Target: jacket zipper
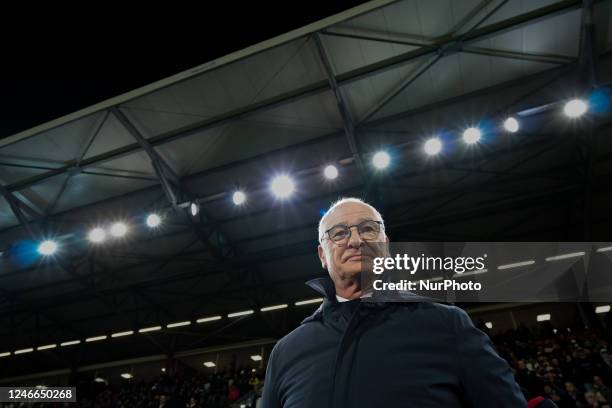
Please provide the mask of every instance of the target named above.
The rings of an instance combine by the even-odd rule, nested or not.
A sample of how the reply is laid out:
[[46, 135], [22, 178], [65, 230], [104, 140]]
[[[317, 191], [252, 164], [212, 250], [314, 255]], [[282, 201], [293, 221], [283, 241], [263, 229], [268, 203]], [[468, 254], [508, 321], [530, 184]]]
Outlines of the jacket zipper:
[[[353, 324], [356, 320], [356, 317], [359, 313], [361, 306], [361, 301], [355, 309], [351, 317], [348, 322], [341, 339], [340, 344], [336, 356], [334, 367], [332, 383], [331, 391], [329, 400], [328, 405], [329, 408], [339, 408], [333, 406], [334, 398], [336, 391], [336, 380], [338, 368], [342, 355], [344, 349], [349, 339], [348, 335], [349, 331], [353, 328]], [[343, 402], [342, 406], [345, 404]]]

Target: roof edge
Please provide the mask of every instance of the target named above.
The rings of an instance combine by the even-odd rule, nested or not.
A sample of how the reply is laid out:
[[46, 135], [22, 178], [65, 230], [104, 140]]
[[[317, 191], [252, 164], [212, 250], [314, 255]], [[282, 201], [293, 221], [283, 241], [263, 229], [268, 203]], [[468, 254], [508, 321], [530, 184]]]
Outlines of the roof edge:
[[106, 100], [23, 131], [0, 139], [0, 148], [5, 147], [46, 131], [126, 102], [196, 76], [203, 73], [253, 55], [263, 51], [283, 44], [328, 27], [353, 18], [376, 9], [396, 2], [398, 0], [373, 0], [286, 33], [258, 43], [174, 75]]

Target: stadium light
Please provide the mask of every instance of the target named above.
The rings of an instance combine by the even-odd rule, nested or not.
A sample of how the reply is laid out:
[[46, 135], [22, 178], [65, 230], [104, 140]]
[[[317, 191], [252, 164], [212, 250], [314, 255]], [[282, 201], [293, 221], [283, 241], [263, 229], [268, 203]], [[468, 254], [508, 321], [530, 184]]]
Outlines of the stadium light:
[[125, 236], [127, 232], [127, 226], [122, 222], [116, 222], [111, 226], [110, 230], [110, 234], [115, 237], [119, 238]]
[[513, 117], [508, 117], [504, 122], [503, 126], [505, 130], [511, 133], [515, 133], [518, 132], [519, 128], [519, 124], [518, 120]]
[[87, 338], [85, 340], [86, 343], [98, 341], [101, 341], [107, 339], [107, 336], [105, 335], [101, 335], [103, 336], [99, 336]]
[[157, 214], [153, 213], [149, 215], [148, 214], [146, 221], [146, 225], [151, 228], [155, 228], [161, 225], [161, 217]]
[[123, 331], [125, 332], [120, 332], [111, 334], [111, 338], [115, 338], [128, 336], [134, 334], [134, 332], [132, 331]]
[[325, 167], [324, 172], [324, 176], [329, 180], [333, 180], [337, 178], [339, 173], [337, 168], [333, 165], [329, 165]]
[[185, 326], [191, 325], [191, 321], [181, 321], [183, 322], [178, 322], [167, 324], [166, 328], [173, 328]]
[[51, 240], [44, 240], [38, 247], [38, 251], [41, 255], [48, 256], [52, 255], [56, 252], [58, 247], [56, 242]]
[[200, 210], [200, 207], [198, 203], [196, 202], [192, 202], [190, 205], [190, 212], [193, 217], [197, 216]]
[[103, 242], [106, 238], [106, 232], [101, 228], [97, 227], [97, 228], [92, 229], [88, 235], [88, 238], [90, 242], [95, 243], [99, 243]]
[[262, 360], [262, 356], [260, 355], [253, 355], [249, 357], [254, 361], [260, 361]]
[[570, 118], [577, 118], [581, 116], [587, 112], [588, 106], [587, 102], [581, 99], [574, 99], [567, 102], [564, 106], [564, 114]]
[[215, 363], [211, 361], [206, 361], [208, 362], [204, 362], [203, 365], [209, 368], [215, 367], [216, 365]]
[[476, 127], [469, 127], [464, 131], [463, 136], [463, 141], [467, 144], [473, 144], [477, 143], [480, 139], [482, 134], [481, 133], [480, 129]]
[[196, 320], [197, 323], [203, 323], [215, 321], [223, 319], [222, 318], [222, 316], [218, 315], [216, 316], [204, 317]]
[[527, 260], [525, 261], [517, 262], [509, 264], [505, 264], [497, 266], [497, 270], [502, 270], [515, 268], [532, 265], [535, 264], [535, 260]]
[[608, 313], [610, 310], [610, 305], [605, 305], [601, 306], [597, 306], [595, 310], [596, 315], [597, 314]]
[[322, 301], [325, 299], [321, 298], [314, 298], [316, 299], [311, 299], [299, 301], [295, 302], [295, 306], [301, 306], [311, 304], [324, 302]]
[[546, 262], [550, 262], [554, 261], [563, 260], [576, 257], [581, 257], [585, 255], [585, 251], [577, 251], [579, 252], [575, 252], [557, 255], [549, 257], [546, 257], [545, 260]]
[[286, 304], [278, 304], [280, 305], [275, 305], [261, 308], [260, 311], [262, 312], [266, 312], [276, 310], [284, 309], [288, 307], [288, 305]]
[[425, 153], [431, 156], [436, 155], [441, 152], [442, 148], [442, 141], [437, 137], [432, 137], [426, 141], [424, 145], [424, 149]]
[[143, 328], [138, 330], [138, 333], [146, 333], [150, 332], [157, 331], [161, 330], [163, 328], [160, 326], [151, 326], [153, 327], [149, 327]]
[[372, 163], [375, 168], [379, 170], [382, 170], [388, 167], [390, 163], [391, 159], [388, 153], [384, 151], [380, 151], [376, 153], [375, 153], [373, 157], [372, 158]]
[[240, 191], [235, 191], [232, 196], [232, 200], [235, 205], [240, 205], [244, 204], [246, 200], [246, 196], [244, 192]]
[[228, 314], [227, 317], [230, 318], [236, 317], [249, 315], [254, 313], [254, 311], [252, 310], [243, 310], [245, 311], [241, 311]]
[[550, 321], [551, 319], [551, 315], [549, 314], [539, 314], [541, 315], [537, 315], [537, 322]]
[[132, 379], [133, 377], [134, 376], [130, 373], [122, 373], [121, 376], [122, 378], [127, 379]]
[[295, 188], [294, 182], [289, 176], [285, 175], [280, 175], [275, 177], [272, 181], [270, 185], [271, 190], [276, 197], [282, 199], [287, 198], [294, 192]]

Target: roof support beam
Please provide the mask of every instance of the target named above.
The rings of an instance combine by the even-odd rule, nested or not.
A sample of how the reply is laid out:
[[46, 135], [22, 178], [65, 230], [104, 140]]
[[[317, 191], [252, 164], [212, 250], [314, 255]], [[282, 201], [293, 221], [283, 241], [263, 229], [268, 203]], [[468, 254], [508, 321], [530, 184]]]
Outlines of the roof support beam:
[[174, 208], [178, 208], [178, 205], [181, 199], [181, 191], [179, 178], [175, 172], [171, 167], [152, 146], [149, 142], [138, 130], [120, 109], [121, 108], [113, 107], [110, 110], [123, 126], [137, 142], [147, 154], [169, 202]]
[[[387, 71], [423, 57], [435, 54], [439, 50], [447, 50], [494, 36], [539, 21], [572, 11], [580, 7], [582, 3], [578, 0], [565, 0], [475, 30], [466, 36], [454, 36], [428, 47], [424, 47], [383, 60], [336, 76], [335, 80], [339, 87], [364, 78]], [[149, 138], [148, 142], [154, 147], [210, 129], [251, 114], [258, 113], [277, 107], [281, 105], [326, 91], [330, 89], [329, 80], [323, 80], [278, 96], [201, 121], [185, 127]], [[141, 145], [134, 143], [102, 154], [85, 159], [81, 163], [82, 167], [97, 165], [106, 161], [134, 153], [143, 150]], [[34, 176], [7, 186], [8, 190], [12, 192], [31, 186], [49, 178], [66, 172], [75, 165], [73, 161], [64, 166], [49, 172]], [[457, 40], [462, 40], [460, 45]]]
[[[23, 213], [22, 210], [23, 207], [29, 207], [18, 199], [12, 194], [8, 190], [5, 186], [0, 184], [0, 193], [5, 199], [9, 205], [15, 217], [31, 237], [36, 237], [37, 235], [29, 221]], [[31, 213], [37, 214], [35, 210], [30, 209]]]
[[596, 56], [595, 25], [593, 19], [593, 0], [582, 0], [582, 23], [580, 37], [580, 53], [579, 58], [581, 69], [581, 78], [583, 87], [587, 90], [594, 89], [597, 85], [596, 62]]
[[321, 37], [319, 33], [314, 33], [313, 37], [318, 53], [321, 62], [327, 75], [330, 87], [336, 99], [338, 110], [341, 116], [346, 137], [351, 153], [355, 162], [363, 177], [367, 180], [367, 174], [359, 151], [359, 147], [356, 135], [353, 117], [348, 107], [336, 80], [336, 76], [333, 69], [331, 61]]
[[45, 211], [45, 218], [52, 214], [56, 206], [68, 185], [72, 177], [76, 174], [83, 172], [80, 166], [81, 162], [92, 144], [98, 135], [104, 125], [109, 114], [107, 110], [96, 127], [95, 131], [93, 132], [82, 146], [78, 154], [76, 163], [74, 169], [68, 172], [66, 177], [63, 182], [62, 185], [52, 201], [50, 202]]
[[404, 65], [410, 62], [423, 57], [451, 49], [459, 50], [467, 44], [480, 41], [539, 21], [572, 11], [580, 7], [582, 1], [576, 0], [564, 0], [505, 20], [476, 29], [464, 35], [453, 36], [443, 41], [438, 42], [430, 46], [407, 52], [348, 72], [337, 76], [337, 81], [341, 86], [367, 77], [375, 73], [381, 73]]
[[[209, 239], [210, 233], [203, 230], [201, 226], [197, 225], [189, 214], [184, 209], [179, 207], [180, 202], [187, 193], [181, 186], [181, 182], [179, 177], [174, 170], [161, 156], [154, 148], [150, 142], [143, 136], [133, 124], [119, 108], [113, 107], [111, 110], [112, 114], [116, 117], [129, 133], [136, 139], [138, 143], [145, 151], [149, 157], [164, 192], [170, 204], [185, 217], [191, 228], [194, 233], [210, 252], [218, 259], [223, 258], [222, 254], [217, 247], [215, 247]], [[208, 220], [200, 209], [200, 219]]]

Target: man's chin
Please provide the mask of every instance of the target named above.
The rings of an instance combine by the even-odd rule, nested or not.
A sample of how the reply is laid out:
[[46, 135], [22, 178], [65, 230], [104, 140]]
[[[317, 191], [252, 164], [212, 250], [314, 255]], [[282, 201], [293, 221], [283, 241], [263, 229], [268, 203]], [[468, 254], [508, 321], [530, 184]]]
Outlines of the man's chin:
[[342, 270], [342, 275], [345, 277], [358, 277], [362, 274], [362, 269], [358, 262], [356, 265], [352, 265]]

